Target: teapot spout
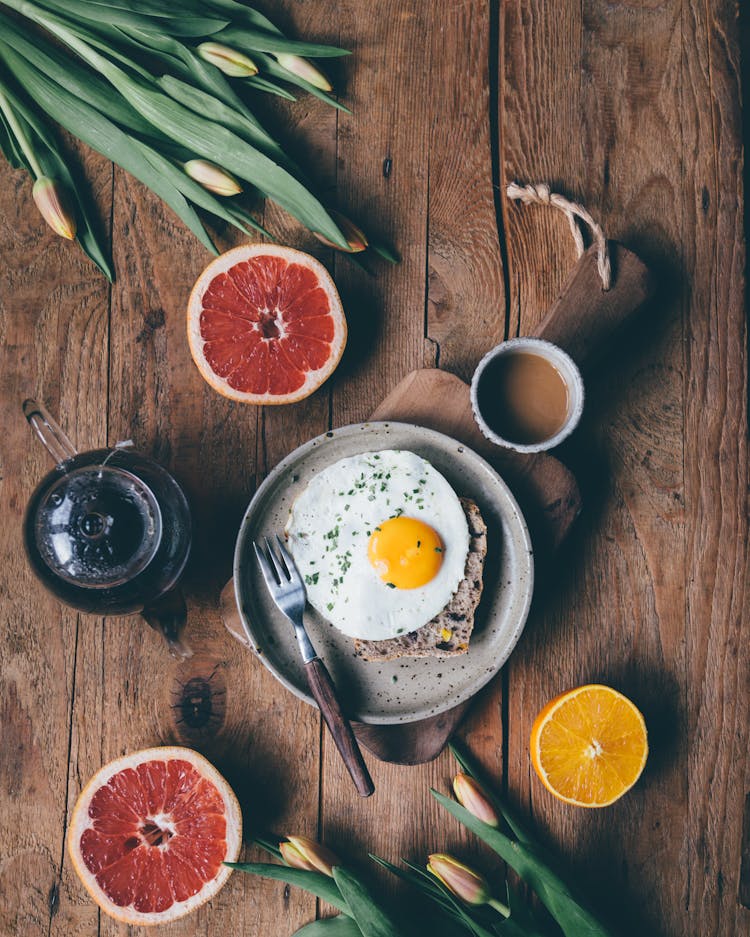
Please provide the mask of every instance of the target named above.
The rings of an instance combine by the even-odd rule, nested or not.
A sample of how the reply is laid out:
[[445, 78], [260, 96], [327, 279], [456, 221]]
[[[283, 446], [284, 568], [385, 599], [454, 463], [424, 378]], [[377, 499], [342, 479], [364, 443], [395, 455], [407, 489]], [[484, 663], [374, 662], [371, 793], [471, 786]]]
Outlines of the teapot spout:
[[149, 625], [163, 635], [168, 644], [170, 653], [178, 660], [184, 660], [192, 657], [193, 653], [189, 646], [182, 640], [181, 633], [187, 619], [187, 610], [184, 596], [178, 588], [174, 588], [162, 596], [142, 611], [142, 616]]
[[42, 404], [28, 397], [23, 403], [23, 413], [39, 439], [51, 455], [56, 464], [60, 464], [78, 455], [77, 451], [68, 437]]

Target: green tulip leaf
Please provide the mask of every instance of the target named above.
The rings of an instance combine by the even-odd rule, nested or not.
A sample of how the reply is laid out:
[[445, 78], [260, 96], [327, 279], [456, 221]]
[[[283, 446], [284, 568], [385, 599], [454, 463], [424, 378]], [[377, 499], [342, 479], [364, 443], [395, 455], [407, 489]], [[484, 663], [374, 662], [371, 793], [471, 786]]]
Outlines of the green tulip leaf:
[[154, 191], [193, 232], [209, 251], [218, 253], [195, 211], [179, 190], [155, 170], [144, 154], [140, 145], [94, 108], [72, 95], [52, 80], [31, 66], [0, 39], [0, 56], [18, 78], [28, 94], [42, 110], [85, 143], [119, 165]]
[[357, 923], [363, 937], [412, 937], [382, 907], [374, 898], [365, 884], [351, 872], [337, 865], [333, 870], [333, 877], [341, 895], [348, 905], [351, 915]]
[[586, 908], [582, 900], [548, 863], [546, 858], [534, 845], [514, 840], [480, 820], [459, 804], [433, 789], [432, 794], [442, 806], [495, 851], [537, 894], [559, 925], [566, 937], [613, 937], [613, 932], [592, 912]]
[[283, 837], [274, 837], [270, 838], [262, 836], [255, 836], [253, 842], [261, 848], [280, 860], [282, 859], [282, 854], [278, 844], [283, 841]]
[[155, 128], [139, 114], [121, 96], [113, 96], [109, 84], [62, 53], [42, 36], [36, 35], [33, 40], [29, 39], [15, 21], [0, 13], [1, 36], [3, 40], [43, 74], [52, 79], [72, 94], [94, 107], [108, 118], [126, 129], [145, 136], [154, 135]]
[[[111, 283], [114, 279], [114, 273], [96, 216], [96, 212], [91, 200], [82, 195], [83, 188], [75, 178], [59, 151], [59, 145], [51, 130], [33, 109], [29, 107], [0, 81], [3, 92], [10, 101], [28, 139], [33, 139], [35, 155], [45, 175], [60, 182], [71, 201], [76, 220], [76, 239], [86, 254]], [[31, 168], [22, 153], [20, 147], [16, 147], [16, 155], [22, 158], [21, 164], [31, 172]]]
[[0, 150], [8, 163], [15, 169], [25, 169], [31, 174], [31, 168], [22, 150], [18, 145], [15, 137], [7, 123], [5, 116], [0, 111]]
[[81, 19], [96, 23], [104, 19], [111, 25], [162, 31], [175, 35], [194, 37], [208, 36], [216, 33], [229, 25], [230, 21], [226, 18], [208, 17], [186, 13], [182, 8], [176, 16], [178, 7], [173, 7], [171, 11], [162, 4], [158, 4], [159, 13], [145, 11], [150, 8], [157, 9], [153, 4], [132, 2], [127, 4], [119, 4], [94, 0], [37, 0], [34, 5], [63, 14], [72, 22]]
[[211, 35], [213, 40], [244, 51], [255, 52], [280, 53], [290, 53], [314, 58], [345, 56], [351, 54], [348, 50], [325, 44], [307, 42], [288, 39], [280, 34], [228, 24], [225, 28]]
[[353, 916], [345, 899], [333, 879], [319, 872], [296, 869], [286, 866], [268, 863], [224, 863], [230, 867], [245, 872], [295, 885], [326, 901], [343, 913]]
[[282, 86], [259, 75], [256, 75], [243, 80], [244, 85], [264, 92], [272, 94], [286, 100], [293, 101], [297, 100], [295, 96]]
[[303, 926], [294, 933], [293, 937], [362, 937], [362, 933], [354, 920], [346, 915], [341, 914], [334, 917], [317, 920]]
[[261, 128], [235, 109], [202, 89], [198, 89], [186, 82], [172, 76], [166, 75], [157, 80], [159, 87], [174, 100], [179, 102], [197, 114], [205, 114], [210, 113], [213, 120], [232, 131], [263, 152], [269, 157], [293, 173], [296, 169], [292, 161], [287, 158], [279, 145]]

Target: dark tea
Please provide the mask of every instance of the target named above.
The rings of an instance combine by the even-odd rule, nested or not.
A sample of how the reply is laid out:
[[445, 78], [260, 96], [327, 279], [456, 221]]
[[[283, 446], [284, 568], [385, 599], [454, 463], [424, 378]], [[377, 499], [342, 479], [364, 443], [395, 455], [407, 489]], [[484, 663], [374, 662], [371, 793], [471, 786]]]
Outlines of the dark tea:
[[496, 356], [483, 371], [478, 384], [477, 398], [483, 418], [494, 433], [509, 442], [522, 445], [536, 444], [552, 438], [563, 428], [569, 414], [569, 395], [567, 385], [561, 373], [549, 359], [539, 354], [518, 350]]
[[174, 586], [187, 561], [191, 538], [190, 513], [183, 493], [171, 476], [153, 461], [128, 450], [100, 450], [74, 456], [51, 472], [34, 494], [27, 510], [24, 532], [28, 559], [44, 585], [65, 603], [82, 610], [101, 614], [120, 615], [142, 610]]

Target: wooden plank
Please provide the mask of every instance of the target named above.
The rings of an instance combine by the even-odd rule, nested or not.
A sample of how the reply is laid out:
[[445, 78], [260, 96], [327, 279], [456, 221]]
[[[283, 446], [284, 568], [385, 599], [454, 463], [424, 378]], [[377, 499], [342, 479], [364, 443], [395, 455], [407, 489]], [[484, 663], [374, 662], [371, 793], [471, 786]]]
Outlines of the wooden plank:
[[[256, 830], [276, 830], [280, 836], [300, 833], [315, 839], [319, 834], [319, 806], [321, 794], [321, 751], [322, 723], [318, 712], [283, 689], [248, 649], [245, 662], [262, 676], [263, 734], [267, 747], [264, 783], [260, 786], [256, 803]], [[301, 91], [297, 103], [268, 101], [269, 125], [289, 142], [291, 154], [309, 174], [327, 205], [334, 197], [337, 112], [328, 105]], [[331, 382], [296, 405], [262, 408], [257, 443], [259, 480], [298, 445], [329, 429]], [[280, 928], [290, 933], [317, 916], [317, 902], [311, 895], [277, 882], [264, 882], [252, 876], [242, 876], [245, 896], [259, 903], [249, 912], [248, 921], [272, 934]], [[336, 20], [321, 16], [318, 5], [303, 5], [287, 0], [275, 6], [272, 15], [288, 34], [336, 44], [340, 43]], [[309, 252], [332, 268], [331, 252], [279, 208], [267, 202], [263, 221], [279, 241]], [[255, 857], [266, 862], [269, 856], [254, 849]], [[330, 72], [340, 88], [335, 66]], [[249, 688], [248, 703], [254, 699], [253, 689]], [[268, 902], [268, 909], [258, 906]]]
[[489, 69], [494, 60], [497, 27], [491, 5], [449, 4], [437, 14], [430, 35], [431, 58], [430, 125], [428, 164], [428, 241], [426, 337], [433, 347], [427, 349], [425, 366], [432, 364], [429, 353], [434, 352], [434, 363], [469, 382], [479, 360], [489, 349], [506, 337], [505, 291], [493, 186], [493, 142], [491, 138]]
[[[206, 387], [191, 362], [185, 335], [184, 308], [191, 285], [209, 257], [193, 238], [149, 192], [122, 174], [118, 174], [115, 204], [115, 259], [121, 274], [114, 292], [109, 442], [128, 436], [172, 471], [185, 488], [194, 511], [194, 547], [185, 582], [189, 608], [187, 637], [195, 656], [182, 664], [171, 659], [161, 638], [138, 619], [108, 619], [98, 641], [80, 647], [77, 677], [91, 691], [77, 709], [83, 747], [73, 750], [71, 770], [78, 786], [102, 763], [123, 752], [155, 744], [185, 743], [205, 753], [229, 777], [249, 818], [257, 802], [262, 801], [269, 820], [309, 814], [314, 826], [317, 810], [294, 784], [295, 773], [285, 775], [283, 766], [295, 760], [309, 761], [309, 774], [317, 776], [317, 721], [296, 720], [293, 710], [278, 711], [276, 682], [250, 660], [250, 656], [225, 633], [215, 604], [220, 588], [230, 575], [234, 534], [256, 482], [257, 410], [233, 405]], [[250, 883], [238, 874], [212, 905], [173, 927], [176, 934], [193, 934], [197, 928], [217, 933], [244, 928], [245, 917], [268, 930], [281, 915], [299, 926], [315, 903], [300, 892], [288, 898], [268, 883]], [[210, 698], [211, 718], [203, 725], [193, 725], [184, 718], [197, 685]], [[259, 900], [257, 914], [242, 897], [250, 886]], [[103, 917], [99, 928], [103, 934], [118, 932], [115, 922]]]
[[[487, 347], [501, 338], [504, 324], [502, 274], [494, 220], [486, 106], [486, 67], [489, 39], [487, 6], [474, 2], [438, 10], [429, 2], [405, 6], [382, 0], [363, 12], [359, 4], [345, 4], [341, 23], [342, 37], [355, 40], [351, 91], [352, 117], [339, 117], [338, 190], [341, 202], [367, 205], [366, 221], [390, 237], [404, 257], [400, 267], [379, 269], [374, 279], [365, 278], [337, 259], [336, 270], [353, 333], [353, 346], [333, 396], [334, 425], [365, 419], [403, 376], [422, 363], [434, 364], [440, 347], [439, 362], [465, 375]], [[430, 764], [410, 768], [369, 761], [377, 792], [366, 804], [359, 801], [328, 738], [324, 740], [322, 827], [326, 841], [343, 854], [363, 861], [368, 849], [395, 861], [400, 855], [421, 863], [436, 848], [467, 849], [464, 835], [427, 794], [429, 786], [444, 788], [455, 768], [447, 753]], [[487, 733], [474, 739], [478, 746], [501, 729], [498, 698], [485, 710]], [[466, 70], [466, 45], [476, 66]], [[394, 888], [394, 878], [381, 875], [385, 887]]]
[[[53, 465], [22, 418], [20, 403], [26, 396], [37, 396], [59, 417], [73, 440], [83, 446], [101, 444], [106, 436], [106, 407], [109, 286], [75, 244], [61, 240], [45, 226], [31, 199], [31, 182], [25, 173], [13, 172], [3, 161], [0, 167], [0, 224], [2, 228], [3, 262], [0, 274], [0, 330], [2, 345], [0, 409], [4, 431], [0, 443], [0, 495], [4, 520], [0, 537], [0, 591], [4, 605], [0, 689], [3, 755], [0, 759], [0, 836], [3, 845], [0, 866], [0, 933], [41, 936], [64, 919], [66, 933], [74, 934], [96, 925], [96, 912], [71, 905], [71, 882], [61, 867], [64, 844], [72, 708], [76, 687], [75, 663], [78, 644], [95, 624], [55, 601], [32, 576], [22, 547], [22, 516], [32, 490]], [[74, 148], [71, 159], [81, 159], [104, 220], [110, 216], [112, 170], [106, 161]]]
[[688, 782], [687, 872], [689, 887], [687, 912], [704, 932], [724, 936], [750, 932], [750, 911], [741, 890], [742, 815], [750, 780], [748, 745], [750, 659], [742, 636], [748, 610], [748, 516], [746, 259], [743, 226], [743, 164], [738, 3], [703, 4], [685, 3], [681, 20], [687, 50], [683, 60], [681, 112], [689, 115], [682, 125], [687, 183], [683, 199], [685, 267], [694, 272], [685, 313], [685, 497], [688, 506], [686, 620], [688, 663], [687, 725], [689, 739]]
[[355, 206], [368, 230], [395, 245], [403, 257], [400, 265], [379, 264], [374, 278], [357, 269], [344, 257], [335, 258], [335, 273], [349, 323], [349, 342], [337, 375], [332, 407], [334, 426], [365, 420], [384, 396], [410, 370], [421, 364], [424, 347], [425, 271], [425, 245], [427, 226], [427, 153], [430, 131], [424, 102], [431, 96], [429, 53], [425, 40], [432, 22], [428, 3], [404, 5], [390, 0], [380, 0], [364, 13], [358, 2], [344, 2], [340, 9], [340, 30], [354, 54], [343, 63], [348, 92], [347, 100], [354, 114], [338, 116], [337, 197], [342, 206]]
[[[654, 327], [642, 331], [589, 389], [587, 418], [567, 449], [589, 507], [567, 566], [538, 590], [535, 610], [518, 654], [511, 661], [509, 681], [509, 791], [533, 811], [536, 820], [614, 916], [633, 930], [677, 935], [695, 927], [685, 919], [686, 880], [679, 872], [687, 817], [684, 702], [687, 689], [684, 650], [684, 520], [683, 499], [681, 306], [664, 291]], [[681, 156], [668, 116], [678, 112], [680, 41], [673, 28], [677, 11], [669, 6], [607, 16], [603, 4], [587, 4], [583, 10], [544, 2], [529, 5], [509, 4], [506, 13], [506, 111], [504, 115], [506, 178], [545, 182], [584, 203], [609, 233], [650, 261], [664, 279], [664, 260], [681, 241], [681, 226], [671, 207], [683, 198], [679, 187]], [[646, 713], [654, 753], [643, 783], [611, 811], [585, 811], [563, 807], [542, 790], [528, 763], [528, 735], [535, 713], [558, 692], [591, 680], [613, 684], [631, 696]], [[549, 209], [509, 208], [508, 251], [520, 332], [528, 332], [551, 299], [546, 291], [569, 268], [570, 234]], [[646, 77], [634, 72], [640, 61]]]
[[[543, 181], [584, 202], [609, 232], [648, 260], [663, 283], [650, 323], [626, 346], [596, 385], [585, 425], [567, 450], [585, 491], [599, 491], [599, 501], [564, 575], [548, 584], [554, 598], [539, 595], [535, 616], [509, 670], [510, 790], [534, 811], [536, 819], [630, 928], [666, 934], [742, 932], [748, 926], [736, 898], [746, 757], [732, 760], [727, 739], [747, 730], [740, 689], [747, 663], [737, 659], [722, 676], [719, 650], [734, 646], [743, 599], [746, 460], [744, 446], [745, 333], [741, 318], [740, 154], [734, 5], [726, 4], [709, 24], [703, 7], [673, 3], [634, 10], [591, 1], [581, 9], [538, 2], [505, 6], [505, 180]], [[643, 707], [651, 730], [652, 756], [642, 784], [618, 806], [606, 812], [582, 813], [555, 803], [528, 774], [528, 732], [535, 713], [554, 693], [595, 678], [619, 686]], [[507, 234], [513, 309], [519, 312], [519, 330], [526, 333], [542, 315], [565, 265], [569, 235], [547, 209], [511, 208]], [[719, 532], [731, 553], [717, 561], [713, 598], [706, 594], [705, 564], [717, 548]], [[706, 62], [709, 37], [720, 36], [722, 52]], [[709, 807], [709, 784], [719, 776], [718, 801]], [[719, 159], [713, 127], [723, 127]]]
[[[431, 3], [421, 2], [406, 6], [387, 0], [379, 0], [364, 11], [358, 2], [341, 4], [341, 31], [354, 55], [345, 64], [352, 117], [343, 114], [339, 119], [337, 190], [341, 204], [362, 205], [368, 229], [392, 241], [404, 258], [396, 268], [379, 265], [374, 278], [355, 270], [344, 257], [336, 260], [336, 274], [350, 325], [350, 341], [333, 391], [333, 425], [342, 425], [366, 419], [397, 380], [423, 361], [424, 344], [429, 124], [425, 104], [431, 93], [430, 53], [425, 40], [433, 26]], [[368, 850], [392, 859], [424, 844], [425, 811], [420, 807], [429, 778], [436, 782], [435, 764], [412, 769], [383, 764], [365, 752], [375, 786], [375, 795], [362, 803], [330, 739], [324, 735], [321, 816], [321, 836], [339, 853], [373, 868], [366, 858]], [[391, 887], [394, 879], [383, 874], [380, 878]]]

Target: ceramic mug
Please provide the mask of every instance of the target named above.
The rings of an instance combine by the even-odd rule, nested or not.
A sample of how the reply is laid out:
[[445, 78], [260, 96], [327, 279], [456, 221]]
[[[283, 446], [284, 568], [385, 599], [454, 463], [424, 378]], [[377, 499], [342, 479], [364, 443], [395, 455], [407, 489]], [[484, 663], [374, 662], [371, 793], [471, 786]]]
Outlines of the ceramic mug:
[[[522, 453], [535, 453], [551, 449], [558, 445], [571, 434], [578, 424], [582, 415], [585, 395], [582, 376], [573, 359], [559, 346], [539, 338], [521, 337], [502, 342], [489, 351], [481, 360], [474, 373], [471, 385], [471, 404], [475, 420], [484, 436], [497, 445]], [[492, 391], [482, 384], [489, 368], [502, 356], [519, 354], [535, 355], [543, 358], [553, 366], [567, 389], [567, 401], [565, 417], [557, 429], [543, 439], [531, 442], [519, 442], [500, 435], [487, 420], [487, 394]]]

